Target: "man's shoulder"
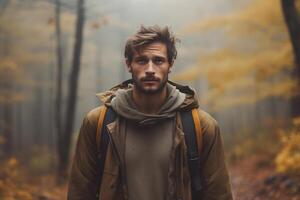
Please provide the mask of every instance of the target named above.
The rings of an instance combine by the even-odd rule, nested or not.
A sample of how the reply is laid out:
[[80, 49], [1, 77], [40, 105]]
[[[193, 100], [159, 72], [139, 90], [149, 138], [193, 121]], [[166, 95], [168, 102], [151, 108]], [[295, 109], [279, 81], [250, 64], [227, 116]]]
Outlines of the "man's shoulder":
[[96, 126], [97, 126], [99, 117], [102, 110], [104, 106], [105, 105], [100, 105], [102, 106], [99, 106], [95, 108], [94, 108], [87, 113], [85, 118], [88, 120], [91, 125]]
[[218, 126], [218, 123], [214, 117], [213, 117], [207, 112], [199, 108], [198, 109], [199, 116], [200, 120], [200, 124], [201, 123], [205, 126]]
[[200, 120], [200, 124], [203, 134], [209, 136], [207, 135], [214, 136], [218, 131], [219, 133], [219, 127], [218, 123], [210, 114], [203, 110], [199, 108], [198, 107], [198, 111]]

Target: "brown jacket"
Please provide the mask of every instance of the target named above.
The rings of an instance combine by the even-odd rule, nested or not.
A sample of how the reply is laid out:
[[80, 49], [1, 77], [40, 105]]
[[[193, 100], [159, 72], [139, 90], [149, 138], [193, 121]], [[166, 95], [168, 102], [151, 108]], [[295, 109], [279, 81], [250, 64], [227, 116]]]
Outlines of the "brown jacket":
[[[81, 127], [69, 181], [68, 200], [128, 200], [126, 180], [126, 175], [124, 172], [124, 153], [125, 137], [119, 130], [125, 127], [126, 120], [120, 117], [107, 126], [111, 140], [108, 146], [107, 153], [101, 187], [99, 189], [99, 169], [99, 151], [97, 147], [96, 134], [98, 120], [101, 110], [101, 106], [89, 112], [85, 118]], [[201, 167], [200, 171], [203, 188], [199, 200], [232, 200], [232, 195], [229, 177], [225, 162], [222, 139], [219, 128], [216, 121], [208, 114], [200, 109], [199, 109], [200, 122], [203, 135], [203, 147], [201, 155]], [[174, 146], [172, 152], [172, 159], [175, 161], [170, 164], [169, 172], [173, 176], [168, 180], [169, 184], [168, 199], [181, 200], [191, 200], [191, 188], [189, 172], [187, 164], [186, 147], [179, 114], [177, 120], [176, 131], [174, 139]], [[169, 82], [174, 85], [182, 92], [186, 93], [186, 99], [180, 109], [188, 110], [199, 106], [194, 94], [194, 92], [188, 87]], [[108, 107], [112, 97], [117, 89], [127, 87], [129, 82], [128, 81], [99, 96]]]

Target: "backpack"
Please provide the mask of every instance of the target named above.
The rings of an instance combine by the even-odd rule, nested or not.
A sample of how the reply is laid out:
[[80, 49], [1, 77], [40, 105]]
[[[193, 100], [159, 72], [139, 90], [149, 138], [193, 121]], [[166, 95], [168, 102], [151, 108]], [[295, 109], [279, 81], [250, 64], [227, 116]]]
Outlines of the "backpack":
[[[196, 199], [200, 193], [201, 189], [202, 189], [200, 173], [200, 155], [202, 147], [202, 131], [201, 131], [199, 114], [197, 108], [195, 108], [189, 111], [180, 111], [181, 120], [183, 128], [183, 132], [185, 133], [185, 142], [187, 146], [187, 152], [188, 162], [191, 179], [192, 195], [192, 199]], [[96, 134], [96, 138], [97, 144], [99, 151], [100, 174], [99, 183], [99, 189], [101, 184], [104, 167], [107, 149], [109, 141], [109, 134], [107, 128], [103, 128], [108, 124], [112, 122], [116, 119], [117, 115], [113, 109], [109, 107], [104, 106], [101, 108]]]

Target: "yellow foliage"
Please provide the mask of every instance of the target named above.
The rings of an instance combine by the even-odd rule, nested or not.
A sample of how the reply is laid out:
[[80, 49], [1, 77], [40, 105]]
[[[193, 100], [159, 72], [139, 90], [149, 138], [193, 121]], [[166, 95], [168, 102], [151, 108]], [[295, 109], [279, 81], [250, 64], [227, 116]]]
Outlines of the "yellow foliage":
[[228, 40], [228, 44], [223, 44], [213, 52], [199, 55], [199, 61], [195, 66], [175, 75], [173, 79], [183, 81], [190, 81], [199, 78], [204, 78], [208, 81], [210, 88], [208, 92], [202, 100], [207, 105], [215, 111], [229, 107], [245, 104], [252, 104], [260, 100], [273, 96], [277, 96], [287, 98], [295, 94], [297, 85], [290, 75], [294, 67], [294, 61], [292, 49], [287, 32], [285, 23], [282, 15], [280, 1], [268, 0], [263, 1], [257, 0], [252, 0], [245, 8], [223, 15], [215, 16], [211, 16], [206, 19], [196, 22], [184, 30], [185, 34], [218, 31], [225, 34], [225, 40]]
[[284, 173], [300, 175], [300, 117], [293, 120], [294, 127], [292, 131], [289, 133], [282, 133], [281, 138], [282, 148], [281, 150], [276, 157], [275, 161], [276, 165], [277, 172]]
[[[270, 35], [270, 34], [286, 32], [284, 21], [282, 17], [280, 2], [279, 0], [263, 0], [265, 1], [258, 0], [254, 0], [245, 8], [229, 14], [221, 16], [210, 16], [203, 20], [193, 23], [195, 24], [190, 25], [183, 30], [184, 33], [193, 33], [197, 32], [210, 31], [214, 29], [224, 28], [228, 34], [234, 36], [241, 35], [248, 36], [254, 32], [259, 32], [264, 34], [262, 35]], [[272, 24], [272, 26], [269, 25]]]
[[20, 190], [22, 191], [17, 191], [15, 197], [15, 199], [20, 199], [29, 200], [33, 200], [34, 199], [32, 195], [32, 194], [27, 191], [24, 191]]
[[298, 118], [294, 118], [293, 121], [294, 126], [299, 127], [300, 127], [300, 117], [296, 117]]
[[205, 105], [209, 105], [211, 110], [216, 111], [224, 109], [230, 107], [242, 105], [253, 104], [258, 101], [267, 98], [271, 96], [279, 96], [287, 99], [295, 95], [297, 91], [297, 82], [292, 79], [285, 79], [274, 83], [270, 82], [266, 82], [258, 84], [254, 82], [254, 81], [250, 79], [246, 81], [247, 79], [240, 80], [246, 82], [232, 82], [237, 85], [234, 91], [230, 91], [226, 93], [224, 88], [220, 87], [217, 89], [212, 89], [207, 95], [203, 97], [202, 101]]
[[247, 157], [248, 156], [253, 153], [253, 149], [255, 142], [254, 140], [249, 139], [245, 139], [245, 140], [240, 142], [239, 144], [235, 145], [231, 151], [230, 152], [229, 156], [231, 160], [235, 160]]
[[196, 75], [207, 78], [211, 88], [208, 92], [202, 99], [202, 103], [209, 105], [211, 109], [216, 111], [224, 108], [246, 104], [252, 104], [260, 100], [273, 96], [278, 96], [288, 98], [296, 94], [297, 89], [296, 81], [288, 76], [284, 76], [280, 77], [282, 71], [291, 71], [293, 62], [290, 44], [286, 44], [278, 48], [267, 51], [257, 52], [257, 55], [245, 54], [239, 55], [239, 52], [231, 51], [221, 50], [206, 56], [199, 61], [199, 66], [197, 67], [190, 68], [183, 73], [173, 76], [174, 80], [190, 80], [194, 79]]
[[[257, 80], [264, 80], [277, 74], [282, 70], [290, 70], [293, 64], [293, 60], [291, 46], [289, 43], [285, 43], [267, 51], [259, 51], [253, 54], [249, 53], [242, 54], [239, 52], [229, 49], [222, 49], [212, 53], [206, 55], [202, 55], [199, 60], [199, 64], [195, 66], [192, 66], [183, 72], [175, 75], [174, 78], [182, 81], [193, 80], [199, 77], [207, 77], [210, 83], [214, 87], [219, 84], [226, 84], [233, 80], [237, 78], [242, 78], [249, 74], [254, 73]], [[195, 77], [195, 74], [199, 76]]]
[[265, 132], [260, 132], [256, 134], [251, 133], [248, 135], [239, 137], [239, 135], [233, 135], [235, 136], [231, 139], [234, 139], [233, 143], [229, 148], [229, 160], [231, 161], [235, 161], [241, 159], [246, 159], [256, 154], [266, 156], [266, 158], [273, 157], [273, 155], [277, 153], [278, 145], [278, 141], [277, 136], [272, 135]]
[[189, 66], [191, 67], [187, 67], [187, 69], [179, 73], [173, 75], [172, 73], [171, 76], [172, 80], [179, 81], [195, 80], [196, 79], [200, 76], [200, 69], [199, 71], [200, 66]]
[[12, 197], [15, 193], [16, 186], [14, 182], [15, 179], [19, 177], [18, 175], [17, 164], [18, 163], [16, 159], [14, 158], [12, 158], [7, 160], [3, 163], [1, 163], [0, 168], [0, 175], [1, 179], [0, 184], [0, 199], [10, 199], [14, 200], [16, 199]]
[[295, 1], [295, 4], [298, 12], [300, 12], [300, 1]]
[[295, 173], [299, 173], [300, 169], [300, 135], [298, 134], [292, 134], [285, 140], [289, 140], [289, 142], [285, 142], [284, 145], [285, 145], [279, 154], [277, 155], [276, 160], [277, 171], [279, 172], [286, 173], [290, 172]]
[[14, 158], [10, 158], [7, 163], [8, 167], [16, 167], [18, 163], [17, 159], [13, 157]]
[[13, 157], [6, 160], [2, 160], [0, 164], [0, 200], [24, 200], [47, 199], [57, 200], [66, 199], [66, 186], [57, 187], [54, 174], [50, 175], [49, 174], [42, 176], [35, 176], [27, 171], [28, 166], [25, 166], [23, 162], [21, 165], [16, 158]]

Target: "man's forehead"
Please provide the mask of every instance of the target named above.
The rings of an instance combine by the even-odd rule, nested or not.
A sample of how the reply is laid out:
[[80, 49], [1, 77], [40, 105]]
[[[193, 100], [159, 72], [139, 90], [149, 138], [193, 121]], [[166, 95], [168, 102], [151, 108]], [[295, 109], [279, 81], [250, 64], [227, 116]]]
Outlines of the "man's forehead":
[[165, 44], [160, 42], [154, 42], [156, 43], [152, 43], [138, 50], [139, 51], [135, 50], [132, 52], [134, 52], [134, 56], [144, 56], [150, 54], [162, 56], [166, 57], [167, 55], [167, 48]]

